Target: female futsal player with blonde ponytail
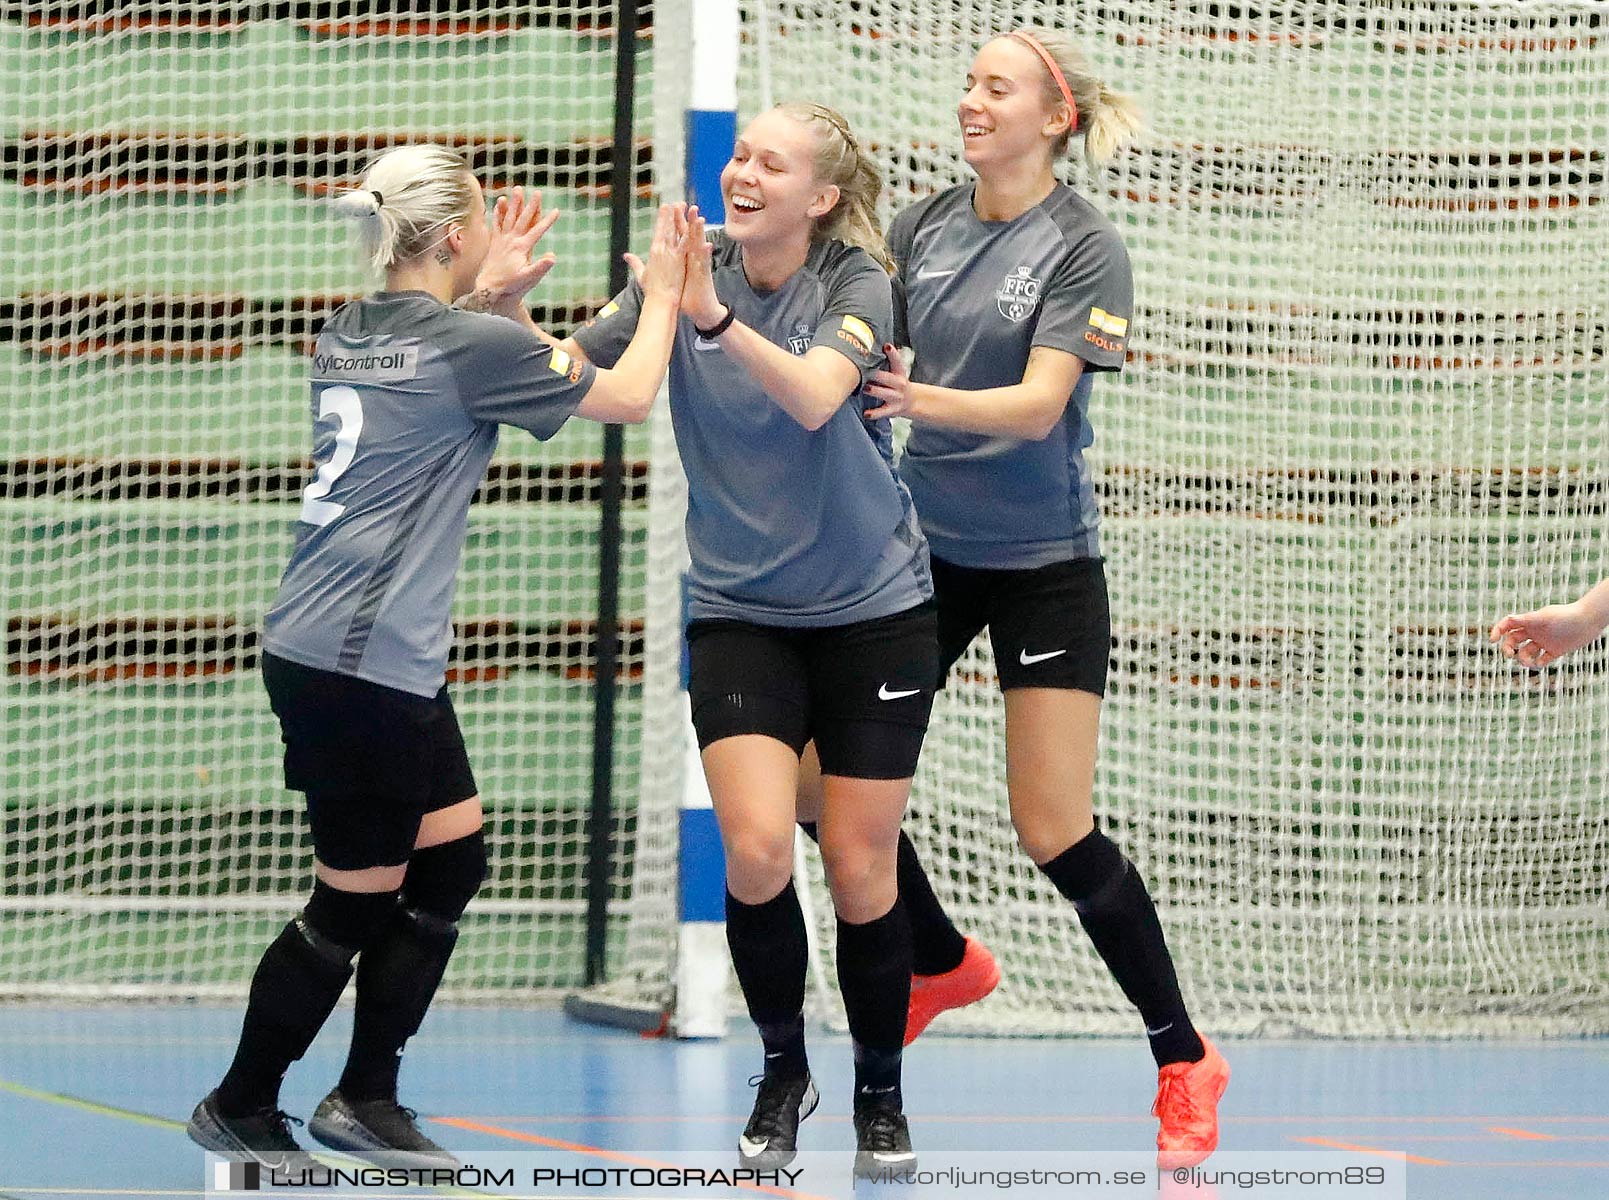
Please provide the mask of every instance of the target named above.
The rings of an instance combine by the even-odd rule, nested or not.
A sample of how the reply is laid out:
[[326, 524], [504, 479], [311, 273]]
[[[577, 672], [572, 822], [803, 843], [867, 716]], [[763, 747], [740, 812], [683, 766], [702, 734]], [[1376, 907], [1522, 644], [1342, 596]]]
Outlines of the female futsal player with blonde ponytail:
[[450, 612], [471, 503], [506, 423], [548, 440], [573, 414], [607, 423], [645, 420], [667, 366], [687, 260], [687, 227], [680, 208], [661, 207], [636, 335], [607, 371], [578, 362], [507, 319], [453, 309], [488, 263], [515, 302], [553, 266], [551, 257], [530, 261], [531, 249], [549, 225], [535, 196], [500, 199], [489, 223], [481, 186], [460, 154], [428, 143], [389, 149], [333, 207], [360, 231], [366, 258], [386, 278], [383, 289], [338, 308], [320, 332], [309, 374], [315, 474], [303, 494], [294, 550], [264, 624], [262, 675], [285, 742], [285, 785], [305, 793], [315, 859], [312, 896], [269, 946], [254, 971], [236, 1055], [221, 1083], [196, 1106], [187, 1133], [207, 1149], [247, 1155], [275, 1170], [307, 1164], [278, 1100], [283, 1076], [306, 1051], [355, 974], [356, 996], [350, 1055], [337, 1085], [320, 1103], [308, 1128], [315, 1138], [337, 1149], [376, 1152], [403, 1166], [452, 1164], [396, 1098], [403, 1048], [420, 1027], [455, 948], [459, 919], [487, 874], [482, 805], [445, 679], [451, 636]]
[[[738, 1149], [744, 1167], [780, 1167], [796, 1156], [799, 1124], [818, 1104], [805, 1049], [806, 930], [791, 871], [800, 752], [813, 739], [825, 778], [819, 835], [837, 919], [837, 969], [854, 1050], [853, 1116], [859, 1173], [908, 1167], [916, 1161], [902, 1107], [901, 1056], [912, 973], [909, 930], [895, 881], [897, 839], [937, 679], [937, 638], [927, 551], [907, 492], [894, 470], [890, 422], [865, 420], [864, 381], [883, 365], [892, 312], [887, 254], [874, 214], [881, 176], [843, 118], [820, 104], [789, 104], [761, 113], [742, 132], [720, 179], [728, 221], [705, 248], [696, 215], [670, 379], [671, 416], [688, 486], [690, 696], [693, 720], [725, 850], [727, 936], [737, 977], [764, 1046], [764, 1073]], [[641, 289], [633, 284], [563, 347], [600, 364], [613, 362], [641, 318]]]
[[[1158, 1069], [1159, 1160], [1165, 1167], [1199, 1163], [1217, 1144], [1216, 1104], [1230, 1077], [1224, 1058], [1191, 1025], [1154, 906], [1136, 869], [1096, 825], [1093, 812], [1096, 746], [1111, 641], [1094, 487], [1083, 457], [1094, 436], [1087, 411], [1095, 374], [1123, 368], [1133, 300], [1128, 255], [1113, 224], [1053, 172], [1077, 138], [1091, 163], [1104, 163], [1143, 128], [1136, 102], [1101, 83], [1076, 45], [1058, 31], [1033, 29], [997, 37], [980, 48], [968, 73], [957, 115], [965, 160], [977, 180], [936, 194], [901, 213], [893, 223], [895, 341], [915, 351], [909, 378], [896, 354], [867, 390], [882, 403], [867, 418], [907, 416], [914, 425], [900, 467], [931, 545], [943, 675], [984, 627], [989, 629], [1005, 699], [1008, 787], [1012, 820], [1021, 845], [1075, 911], [1101, 957], [1143, 1021]], [[977, 1001], [997, 984], [999, 970], [985, 948], [957, 932], [938, 903], [911, 846], [901, 835], [900, 892], [912, 924], [914, 970], [907, 1042], [940, 1011]]]

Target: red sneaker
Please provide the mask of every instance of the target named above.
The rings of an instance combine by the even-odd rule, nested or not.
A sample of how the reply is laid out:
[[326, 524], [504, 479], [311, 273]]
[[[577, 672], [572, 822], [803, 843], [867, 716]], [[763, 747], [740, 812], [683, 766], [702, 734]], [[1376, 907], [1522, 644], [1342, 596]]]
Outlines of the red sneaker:
[[1165, 1170], [1194, 1166], [1205, 1160], [1218, 1145], [1217, 1103], [1227, 1087], [1230, 1077], [1229, 1065], [1213, 1044], [1203, 1035], [1201, 1039], [1207, 1053], [1199, 1062], [1170, 1064], [1160, 1069], [1158, 1094], [1151, 1113], [1161, 1121], [1158, 1136], [1158, 1166]]
[[996, 961], [985, 945], [967, 936], [962, 962], [950, 971], [933, 976], [913, 975], [904, 1045], [909, 1046], [941, 1012], [970, 1005], [986, 997], [999, 983], [1000, 971]]

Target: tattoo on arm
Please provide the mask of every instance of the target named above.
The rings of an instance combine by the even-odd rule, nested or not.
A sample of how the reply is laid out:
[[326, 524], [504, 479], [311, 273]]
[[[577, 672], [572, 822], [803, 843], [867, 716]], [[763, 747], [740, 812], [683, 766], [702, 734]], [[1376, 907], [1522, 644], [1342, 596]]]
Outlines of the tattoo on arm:
[[497, 306], [493, 290], [489, 288], [480, 288], [455, 302], [455, 307], [472, 312], [494, 312]]

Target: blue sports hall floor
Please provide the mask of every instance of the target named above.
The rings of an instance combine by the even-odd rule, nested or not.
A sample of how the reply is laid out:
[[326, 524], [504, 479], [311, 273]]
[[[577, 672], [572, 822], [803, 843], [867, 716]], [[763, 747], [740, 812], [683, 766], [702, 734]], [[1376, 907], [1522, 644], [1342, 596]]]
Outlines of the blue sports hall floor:
[[[1221, 1150], [1183, 1190], [1166, 1179], [1119, 1190], [1068, 1186], [1034, 1195], [1390, 1196], [1365, 1184], [1324, 1192], [1258, 1184], [1249, 1173], [1213, 1179], [1214, 1165], [1334, 1161], [1404, 1170], [1410, 1200], [1508, 1200], [1609, 1197], [1609, 1040], [1516, 1042], [1223, 1041], [1235, 1077], [1221, 1107]], [[465, 1156], [518, 1154], [518, 1161], [563, 1165], [574, 1172], [546, 1191], [521, 1167], [522, 1188], [390, 1188], [371, 1195], [756, 1196], [820, 1197], [820, 1188], [743, 1184], [661, 1191], [581, 1168], [706, 1162], [728, 1167], [750, 1100], [759, 1045], [745, 1027], [723, 1042], [679, 1043], [573, 1023], [556, 1012], [444, 1007], [434, 1012], [410, 1048], [403, 1075], [403, 1100], [419, 1109], [428, 1133]], [[227, 1065], [240, 1019], [236, 1008], [140, 1005], [61, 1008], [0, 1005], [0, 1198], [183, 1197], [207, 1195], [209, 1164], [183, 1133], [183, 1120]], [[986, 1039], [928, 1036], [907, 1053], [905, 1091], [913, 1138], [926, 1166], [949, 1154], [974, 1165], [1151, 1160], [1155, 1074], [1141, 1039]], [[849, 1047], [845, 1037], [812, 1030], [812, 1064], [823, 1095], [821, 1108], [801, 1129], [802, 1160], [847, 1158], [853, 1139], [849, 1118]], [[339, 1073], [351, 1019], [342, 1009], [285, 1083], [284, 1106], [305, 1118]], [[1011, 1194], [961, 1173], [933, 1184], [861, 1185], [856, 1194], [987, 1196]]]

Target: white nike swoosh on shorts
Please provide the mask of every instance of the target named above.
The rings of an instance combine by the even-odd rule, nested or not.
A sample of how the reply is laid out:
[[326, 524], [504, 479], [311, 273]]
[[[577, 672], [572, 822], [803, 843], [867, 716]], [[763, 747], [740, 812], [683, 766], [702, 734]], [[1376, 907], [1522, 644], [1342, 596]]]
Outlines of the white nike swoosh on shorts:
[[701, 336], [696, 336], [694, 343], [695, 350], [704, 351], [719, 350], [721, 347], [718, 341], [707, 339]]
[[922, 689], [918, 688], [904, 691], [890, 692], [886, 683], [880, 687], [878, 695], [880, 700], [887, 701], [910, 697], [919, 694]]
[[952, 276], [957, 273], [959, 269], [952, 269], [941, 271], [923, 271], [919, 270], [916, 274], [915, 278], [919, 280], [935, 279]]
[[1019, 655], [1019, 661], [1024, 667], [1068, 653], [1065, 649], [1031, 655], [1024, 647]]
[[753, 1158], [765, 1153], [768, 1148], [769, 1139], [754, 1141], [740, 1135], [740, 1149], [743, 1156]]

